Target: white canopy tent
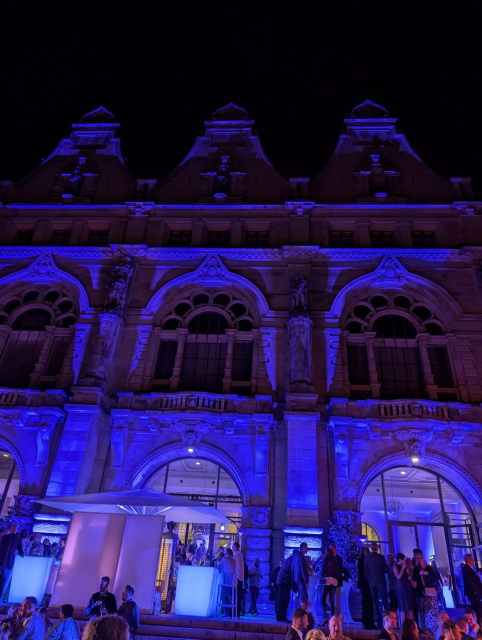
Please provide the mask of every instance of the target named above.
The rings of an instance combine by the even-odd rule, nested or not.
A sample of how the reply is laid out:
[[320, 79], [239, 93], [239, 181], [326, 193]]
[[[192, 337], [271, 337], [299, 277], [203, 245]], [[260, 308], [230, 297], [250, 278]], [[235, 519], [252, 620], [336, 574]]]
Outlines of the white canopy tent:
[[229, 524], [231, 521], [214, 508], [201, 503], [158, 492], [150, 489], [140, 489], [142, 490], [121, 491], [50, 498], [35, 501], [43, 505], [70, 512], [105, 513], [113, 514], [151, 516], [163, 515], [166, 521], [210, 524], [214, 523]]
[[58, 606], [68, 601], [77, 609], [84, 610], [92, 593], [96, 591], [100, 577], [105, 575], [111, 578], [110, 588], [119, 601], [121, 592], [127, 584], [135, 585], [135, 598], [142, 613], [151, 613], [153, 604], [164, 525], [165, 521], [181, 522], [199, 524], [230, 524], [229, 520], [214, 508], [192, 501], [147, 489], [59, 497], [36, 500], [42, 505], [73, 513], [66, 547], [51, 600], [51, 606]]

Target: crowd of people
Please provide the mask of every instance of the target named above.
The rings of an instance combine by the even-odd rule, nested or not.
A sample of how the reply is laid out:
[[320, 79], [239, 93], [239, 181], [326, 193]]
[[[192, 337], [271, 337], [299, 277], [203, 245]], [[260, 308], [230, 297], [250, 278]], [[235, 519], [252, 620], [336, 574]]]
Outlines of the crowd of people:
[[[99, 590], [92, 595], [86, 608], [84, 614], [89, 620], [82, 635], [82, 640], [93, 640], [101, 638], [115, 638], [119, 640], [134, 640], [139, 627], [139, 607], [133, 598], [135, 590], [131, 585], [126, 585], [122, 595], [122, 604], [117, 608], [115, 595], [109, 591], [110, 578], [105, 576], [100, 579]], [[22, 603], [17, 603], [10, 606], [7, 616], [3, 621], [0, 640], [80, 640], [81, 634], [79, 624], [74, 618], [74, 607], [70, 604], [64, 604], [60, 608], [58, 621], [54, 624], [50, 620], [48, 607], [43, 606], [39, 608], [37, 598], [28, 596]], [[115, 635], [108, 633], [108, 629], [115, 631]]]

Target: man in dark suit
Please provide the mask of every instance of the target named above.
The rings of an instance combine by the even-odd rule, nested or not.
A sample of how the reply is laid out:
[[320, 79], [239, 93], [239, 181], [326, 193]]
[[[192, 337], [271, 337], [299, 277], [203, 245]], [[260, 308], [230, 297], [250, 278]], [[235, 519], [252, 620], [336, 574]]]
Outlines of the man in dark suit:
[[383, 627], [377, 637], [377, 640], [397, 640], [397, 638], [394, 630], [398, 625], [398, 620], [396, 612], [391, 610], [383, 611]]
[[384, 556], [378, 553], [378, 543], [372, 542], [371, 546], [372, 552], [366, 556], [364, 563], [364, 572], [369, 584], [373, 602], [374, 621], [378, 621], [378, 628], [382, 629], [382, 622], [379, 605], [379, 597], [382, 601], [384, 610], [388, 610], [389, 606], [386, 576], [388, 572], [388, 567]]
[[308, 547], [306, 543], [301, 543], [299, 550], [295, 550], [292, 555], [292, 581], [298, 585], [299, 601], [300, 603], [308, 600], [309, 576], [308, 569], [305, 556], [308, 550]]
[[90, 599], [89, 603], [84, 613], [85, 616], [90, 618], [91, 620], [102, 615], [109, 614], [115, 614], [117, 611], [116, 600], [115, 595], [108, 591], [110, 581], [109, 577], [105, 576], [101, 578], [99, 585], [99, 591], [93, 594]]
[[482, 619], [482, 605], [481, 601], [482, 595], [482, 582], [475, 570], [475, 562], [472, 554], [466, 554], [464, 557], [465, 563], [462, 569], [462, 576], [464, 583], [464, 594], [469, 600], [478, 620]]
[[17, 533], [17, 526], [13, 524], [10, 528], [9, 533], [3, 536], [0, 542], [0, 604], [3, 604], [4, 597], [10, 581], [16, 554], [18, 554], [23, 557], [24, 555], [21, 538]]
[[335, 591], [335, 612], [338, 617], [341, 613], [341, 589], [344, 583], [344, 579], [349, 579], [351, 578], [350, 574], [348, 570], [344, 565], [343, 560], [341, 556], [337, 554], [337, 548], [335, 544], [331, 542], [330, 547], [332, 549], [335, 560], [337, 562], [339, 570], [339, 577], [338, 584]]
[[363, 547], [361, 551], [360, 557], [358, 560], [358, 573], [357, 588], [361, 590], [362, 596], [362, 620], [363, 628], [369, 630], [375, 628], [373, 620], [373, 603], [369, 584], [364, 571], [364, 563], [366, 556], [370, 553], [368, 547]]
[[285, 559], [277, 576], [278, 596], [276, 604], [276, 620], [279, 622], [290, 622], [287, 618], [287, 612], [290, 599], [292, 579], [292, 563], [293, 555], [292, 555]]
[[288, 631], [286, 636], [286, 640], [303, 640], [304, 635], [306, 631], [308, 622], [307, 617], [307, 613], [304, 609], [300, 608], [296, 608], [293, 613], [292, 625]]

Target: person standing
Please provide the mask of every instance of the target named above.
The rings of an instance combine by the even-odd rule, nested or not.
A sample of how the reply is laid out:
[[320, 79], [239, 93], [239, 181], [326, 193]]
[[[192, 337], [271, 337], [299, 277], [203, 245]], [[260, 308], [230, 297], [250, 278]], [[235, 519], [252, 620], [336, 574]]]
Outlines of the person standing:
[[43, 553], [43, 557], [51, 557], [52, 555], [51, 542], [49, 538], [44, 538], [42, 542], [44, 549]]
[[325, 579], [325, 583], [323, 587], [321, 598], [321, 602], [324, 614], [324, 619], [322, 626], [326, 625], [328, 620], [326, 600], [329, 597], [331, 617], [338, 617], [334, 615], [335, 607], [335, 592], [339, 579], [339, 566], [334, 557], [331, 547], [328, 547], [325, 552], [325, 556], [322, 564], [321, 577]]
[[272, 570], [269, 575], [270, 591], [270, 601], [274, 601], [275, 605], [275, 611], [277, 611], [277, 604], [279, 593], [279, 586], [277, 583], [277, 578], [283, 564], [283, 561], [280, 561], [277, 567]]
[[110, 593], [108, 589], [110, 582], [110, 578], [106, 576], [101, 578], [99, 585], [99, 591], [93, 594], [90, 599], [88, 606], [83, 614], [91, 619], [107, 614], [115, 614], [117, 611], [116, 600], [114, 594]]
[[288, 631], [286, 636], [286, 640], [303, 640], [307, 627], [308, 621], [307, 616], [307, 612], [302, 608], [296, 608], [293, 613], [292, 625]]
[[279, 622], [290, 623], [287, 617], [287, 612], [290, 600], [291, 586], [292, 567], [293, 553], [287, 558], [285, 559], [278, 574], [277, 581], [279, 592], [276, 611], [276, 620]]
[[17, 640], [43, 640], [45, 633], [45, 626], [44, 621], [40, 615], [36, 613], [36, 609], [38, 602], [35, 597], [27, 597], [21, 605], [20, 616], [24, 621]]
[[384, 610], [388, 610], [389, 606], [386, 576], [388, 569], [384, 556], [378, 553], [378, 544], [372, 541], [371, 546], [372, 551], [365, 557], [364, 567], [365, 575], [369, 584], [373, 602], [373, 608], [374, 622], [377, 621], [379, 630], [382, 628], [382, 621], [379, 603], [379, 598], [381, 597]]
[[343, 585], [344, 581], [345, 568], [344, 567], [343, 560], [340, 555], [337, 554], [337, 548], [335, 543], [331, 543], [330, 548], [332, 549], [334, 558], [338, 565], [339, 569], [339, 577], [338, 584], [335, 590], [335, 614], [340, 617], [341, 611], [341, 589]]
[[44, 547], [41, 541], [41, 537], [42, 537], [40, 533], [34, 534], [32, 542], [30, 546], [29, 552], [29, 556], [42, 557], [44, 553]]
[[435, 633], [436, 628], [436, 617], [438, 613], [438, 605], [435, 584], [436, 578], [434, 568], [427, 564], [421, 552], [416, 554], [417, 564], [413, 572], [413, 579], [416, 584], [416, 591], [418, 610], [420, 618], [420, 626], [423, 633], [427, 631]]
[[241, 615], [242, 603], [244, 599], [243, 587], [244, 575], [244, 558], [240, 550], [240, 546], [239, 542], [234, 542], [233, 546], [235, 551], [234, 556], [236, 568], [237, 592], [237, 606], [236, 617], [240, 619]]
[[[232, 587], [234, 579], [236, 581], [236, 563], [234, 558], [232, 549], [228, 548], [227, 547], [225, 556], [218, 562], [217, 569], [222, 573], [222, 582], [223, 586], [221, 592], [221, 601], [222, 605], [227, 606], [231, 604]], [[224, 611], [224, 615], [227, 615], [227, 611]]]
[[383, 628], [378, 635], [376, 640], [398, 640], [394, 631], [398, 625], [398, 621], [397, 616], [395, 611], [383, 611]]
[[481, 601], [482, 595], [482, 582], [475, 570], [475, 562], [473, 554], [465, 554], [464, 559], [465, 563], [462, 569], [462, 576], [464, 583], [464, 594], [469, 600], [472, 608], [475, 613], [477, 620], [482, 619], [482, 605]]
[[302, 542], [299, 549], [294, 551], [292, 555], [292, 582], [298, 585], [299, 602], [308, 601], [309, 575], [305, 556], [308, 550], [308, 546], [306, 543]]
[[409, 558], [408, 560], [403, 553], [396, 553], [396, 562], [393, 568], [394, 574], [399, 583], [399, 606], [402, 623], [407, 619], [413, 619], [414, 603], [415, 594], [413, 584], [413, 569]]
[[59, 620], [45, 636], [45, 640], [79, 640], [80, 636], [80, 630], [78, 622], [73, 618], [74, 610], [73, 606], [69, 604], [61, 605], [59, 616]]
[[257, 601], [259, 594], [260, 582], [263, 576], [259, 566], [259, 558], [255, 558], [255, 559], [248, 571], [248, 584], [250, 592], [251, 598], [249, 613], [254, 616], [258, 616], [259, 614], [257, 607]]
[[373, 620], [373, 603], [369, 584], [364, 571], [364, 562], [366, 557], [369, 553], [369, 549], [367, 547], [363, 547], [358, 561], [358, 571], [357, 588], [361, 590], [362, 596], [362, 619], [363, 629], [370, 630], [375, 628]]
[[15, 557], [17, 553], [22, 557], [24, 557], [24, 553], [22, 544], [22, 540], [18, 534], [17, 536], [17, 526], [13, 524], [10, 528], [9, 533], [3, 536], [0, 542], [0, 605], [4, 600], [6, 591], [10, 583]]
[[390, 609], [391, 610], [395, 611], [399, 608], [398, 601], [398, 580], [394, 572], [394, 561], [395, 559], [393, 554], [389, 553], [387, 556], [387, 565], [388, 569], [387, 578], [387, 587]]
[[132, 640], [134, 639], [139, 627], [139, 608], [137, 604], [133, 599], [134, 593], [135, 592], [134, 587], [127, 584], [121, 596], [122, 602], [118, 610], [118, 615], [124, 618], [129, 626], [130, 638]]

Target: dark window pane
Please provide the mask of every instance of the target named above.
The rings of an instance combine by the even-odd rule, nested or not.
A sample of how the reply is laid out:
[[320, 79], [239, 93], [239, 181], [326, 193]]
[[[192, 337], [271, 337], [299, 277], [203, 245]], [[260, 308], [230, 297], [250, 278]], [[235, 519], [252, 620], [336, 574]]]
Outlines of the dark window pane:
[[171, 230], [169, 237], [169, 246], [174, 247], [189, 247], [191, 244], [192, 233], [190, 230], [182, 231], [177, 231]]
[[250, 341], [245, 341], [241, 342], [235, 342], [233, 354], [232, 377], [232, 381], [249, 381], [251, 377], [252, 351], [253, 343]]
[[47, 310], [41, 309], [32, 309], [20, 315], [15, 321], [12, 328], [15, 330], [30, 331], [45, 331], [45, 325], [51, 325], [51, 315]]
[[221, 393], [223, 389], [223, 385], [222, 381], [226, 362], [227, 343], [213, 343], [209, 344], [201, 343], [190, 343], [188, 342], [185, 347], [184, 358], [182, 369], [180, 389], [186, 390], [209, 391], [215, 393]]
[[412, 231], [412, 243], [414, 248], [431, 248], [436, 247], [436, 240], [434, 232], [430, 231]]
[[230, 242], [230, 231], [207, 231], [207, 247], [227, 247]]
[[334, 248], [354, 247], [354, 236], [353, 231], [338, 231], [330, 230], [329, 234], [329, 238], [330, 246]]
[[55, 230], [51, 240], [51, 244], [55, 246], [65, 246], [69, 244], [72, 232], [71, 230]]
[[378, 338], [399, 338], [408, 339], [415, 338], [416, 334], [416, 330], [412, 323], [401, 316], [395, 315], [385, 315], [376, 320], [373, 325], [373, 329], [376, 333]]
[[440, 387], [447, 388], [453, 388], [454, 384], [448, 359], [446, 348], [443, 346], [434, 346], [428, 348], [428, 352], [435, 384]]
[[189, 334], [202, 334], [219, 335], [224, 334], [228, 324], [226, 319], [218, 313], [203, 313], [196, 316], [189, 322], [188, 328]]
[[34, 370], [39, 358], [44, 342], [46, 334], [44, 331], [13, 331], [10, 335], [0, 362], [0, 386], [4, 386], [14, 388], [28, 388], [30, 383], [30, 375]]
[[33, 239], [34, 234], [34, 230], [19, 230], [16, 235], [13, 244], [17, 246], [26, 245], [30, 245]]
[[43, 375], [48, 376], [55, 376], [61, 373], [62, 368], [71, 340], [71, 336], [55, 336], [49, 355], [46, 367]]
[[109, 230], [90, 230], [89, 235], [87, 241], [87, 246], [107, 246], [109, 234]]
[[245, 246], [253, 248], [260, 247], [258, 248], [268, 247], [268, 231], [247, 231], [245, 239]]
[[357, 345], [349, 344], [347, 348], [348, 354], [348, 363], [350, 384], [355, 385], [366, 385], [370, 384], [367, 350], [366, 345]]
[[169, 379], [172, 375], [178, 344], [178, 340], [162, 340], [159, 348], [157, 361], [154, 376], [155, 379], [164, 380]]
[[407, 347], [388, 347], [384, 346], [375, 348], [375, 357], [378, 375], [378, 379], [381, 385], [380, 393], [382, 398], [396, 398], [425, 397], [425, 386], [418, 347], [411, 348]]
[[394, 233], [391, 231], [370, 231], [371, 247], [394, 247], [395, 245]]

